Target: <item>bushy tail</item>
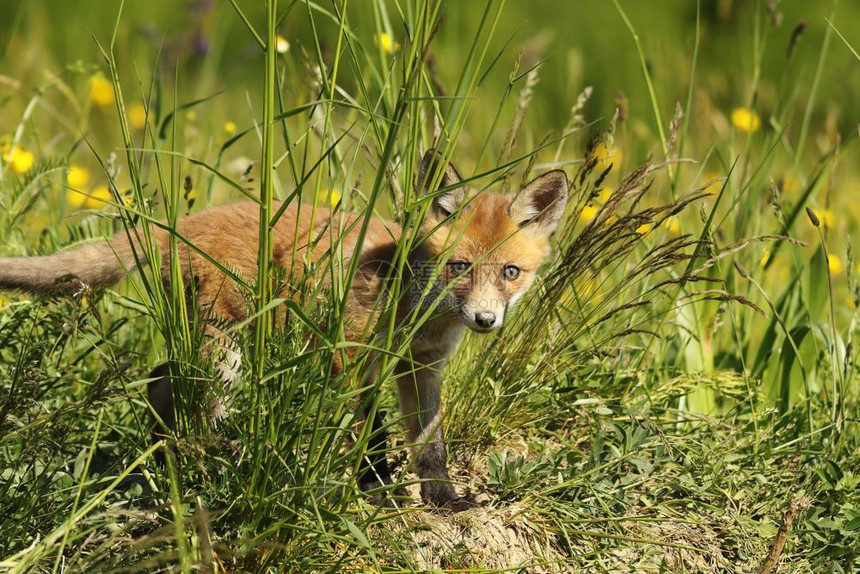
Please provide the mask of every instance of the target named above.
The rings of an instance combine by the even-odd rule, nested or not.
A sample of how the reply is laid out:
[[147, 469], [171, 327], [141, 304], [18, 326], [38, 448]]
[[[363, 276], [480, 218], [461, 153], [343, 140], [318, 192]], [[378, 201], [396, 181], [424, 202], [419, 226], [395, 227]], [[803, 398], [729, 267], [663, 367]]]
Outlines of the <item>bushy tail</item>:
[[126, 234], [122, 232], [109, 241], [84, 245], [67, 251], [45, 256], [0, 258], [0, 289], [19, 290], [33, 293], [50, 294], [73, 294], [85, 289], [107, 287], [119, 282], [127, 273], [146, 263], [143, 249], [136, 249], [137, 259]]

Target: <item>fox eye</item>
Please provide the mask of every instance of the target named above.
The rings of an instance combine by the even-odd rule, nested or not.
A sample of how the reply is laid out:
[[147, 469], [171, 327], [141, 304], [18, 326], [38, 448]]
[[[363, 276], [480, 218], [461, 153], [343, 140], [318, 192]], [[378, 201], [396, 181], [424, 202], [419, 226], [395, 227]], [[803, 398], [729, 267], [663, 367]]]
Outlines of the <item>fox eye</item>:
[[470, 265], [468, 262], [460, 261], [452, 261], [447, 264], [452, 274], [457, 275], [461, 275], [465, 273], [468, 269]]
[[503, 270], [503, 277], [508, 280], [514, 280], [518, 278], [520, 274], [521, 270], [517, 267], [513, 265], [506, 265]]

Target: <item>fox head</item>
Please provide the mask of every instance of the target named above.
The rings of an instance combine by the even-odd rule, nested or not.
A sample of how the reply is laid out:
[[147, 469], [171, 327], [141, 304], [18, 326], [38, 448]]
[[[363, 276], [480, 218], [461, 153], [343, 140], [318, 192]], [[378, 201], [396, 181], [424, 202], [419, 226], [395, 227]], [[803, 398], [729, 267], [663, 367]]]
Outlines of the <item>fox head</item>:
[[436, 282], [443, 300], [439, 302], [440, 307], [454, 312], [470, 330], [485, 333], [503, 326], [506, 316], [533, 282], [537, 270], [549, 253], [551, 236], [563, 215], [568, 195], [568, 179], [562, 170], [549, 171], [535, 178], [517, 193], [469, 192], [453, 165], [445, 163], [438, 152], [431, 150], [423, 157], [418, 176], [419, 191], [431, 196], [429, 213], [425, 221], [425, 239], [429, 249], [435, 256], [437, 265]]

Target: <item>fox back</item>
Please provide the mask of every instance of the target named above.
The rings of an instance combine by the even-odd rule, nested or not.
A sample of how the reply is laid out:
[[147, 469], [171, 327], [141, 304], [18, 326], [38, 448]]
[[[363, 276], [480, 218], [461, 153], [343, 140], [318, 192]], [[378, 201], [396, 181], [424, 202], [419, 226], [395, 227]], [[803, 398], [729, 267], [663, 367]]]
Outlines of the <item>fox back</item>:
[[[320, 208], [288, 206], [273, 231], [273, 264], [283, 269], [288, 284], [302, 279], [311, 263], [316, 267], [332, 254], [335, 244], [345, 263], [356, 257], [360, 259], [347, 304], [348, 335], [365, 331], [366, 323], [378, 313], [387, 282], [397, 280], [407, 286], [398, 314], [406, 318], [418, 306], [434, 306], [440, 319], [484, 333], [500, 327], [508, 313], [532, 283], [535, 273], [549, 251], [549, 240], [566, 204], [567, 179], [561, 170], [543, 174], [516, 194], [469, 193], [453, 166], [441, 166], [439, 156], [428, 154], [422, 164], [419, 176], [419, 190], [433, 196], [423, 228], [410, 253], [408, 268], [394, 279], [391, 267], [404, 231], [394, 222], [370, 217], [362, 246], [358, 244], [363, 216]], [[186, 285], [193, 285], [202, 316], [241, 322], [247, 317], [247, 299], [219, 266], [250, 282], [256, 275], [259, 209], [253, 202], [241, 202], [214, 208], [180, 219], [177, 225], [179, 259]], [[147, 261], [136, 234], [121, 232], [111, 239], [51, 255], [32, 257], [0, 258], [0, 288], [47, 294], [68, 294], [110, 286]], [[169, 232], [154, 226], [150, 230], [158, 247], [165, 253], [168, 248]], [[167, 258], [163, 257], [161, 275], [166, 284], [170, 278]]]

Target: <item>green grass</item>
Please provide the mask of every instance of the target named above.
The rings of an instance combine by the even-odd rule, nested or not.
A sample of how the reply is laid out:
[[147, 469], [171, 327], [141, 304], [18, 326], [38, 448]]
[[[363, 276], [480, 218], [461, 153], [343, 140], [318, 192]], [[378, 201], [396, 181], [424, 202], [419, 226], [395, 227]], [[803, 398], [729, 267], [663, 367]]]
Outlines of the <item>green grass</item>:
[[[279, 300], [264, 225], [257, 276], [242, 284], [254, 322], [216, 326], [234, 335], [245, 352], [241, 383], [230, 391], [230, 417], [215, 429], [195, 407], [216, 391], [193, 382], [214, 379], [213, 365], [199, 355], [206, 316], [186, 321], [192, 304], [181, 287], [165, 291], [149, 269], [115, 289], [53, 301], [4, 292], [0, 317], [0, 571], [357, 571], [750, 572], [764, 563], [786, 511], [798, 510], [778, 560], [781, 572], [852, 572], [860, 566], [860, 432], [858, 428], [857, 336], [860, 296], [851, 242], [858, 229], [858, 59], [860, 10], [853, 3], [725, 2], [644, 7], [632, 2], [528, 6], [524, 3], [330, 2], [126, 3], [121, 10], [103, 3], [14, 2], [0, 25], [0, 243], [3, 255], [52, 252], [72, 243], [123, 231], [141, 234], [149, 259], [166, 259], [179, 286], [178, 237], [159, 255], [146, 238], [153, 221], [174, 230], [177, 218], [210, 206], [250, 197], [269, 221], [280, 216], [273, 199], [326, 206], [336, 193], [342, 209], [419, 222], [429, 206], [413, 187], [421, 152], [432, 145], [454, 160], [474, 188], [514, 188], [546, 168], [563, 167], [571, 179], [571, 199], [552, 259], [512, 320], [496, 336], [469, 336], [445, 372], [446, 435], [458, 488], [475, 494], [482, 508], [451, 516], [407, 504], [402, 509], [376, 508], [361, 495], [352, 479], [370, 438], [354, 431], [359, 382], [331, 374], [335, 356], [344, 353], [342, 305], [355, 269], [344, 265], [338, 248], [323, 265], [334, 278], [329, 289], [302, 282], [296, 300]], [[166, 468], [154, 464], [144, 387], [151, 367], [165, 360], [191, 384], [177, 385], [179, 429]], [[414, 495], [390, 381], [375, 382], [390, 431], [399, 439], [387, 454]], [[397, 340], [426, 317], [402, 331], [386, 323], [380, 371], [390, 374]], [[740, 107], [761, 123], [750, 131], [731, 113]], [[287, 51], [266, 50], [279, 35], [290, 42]]]

